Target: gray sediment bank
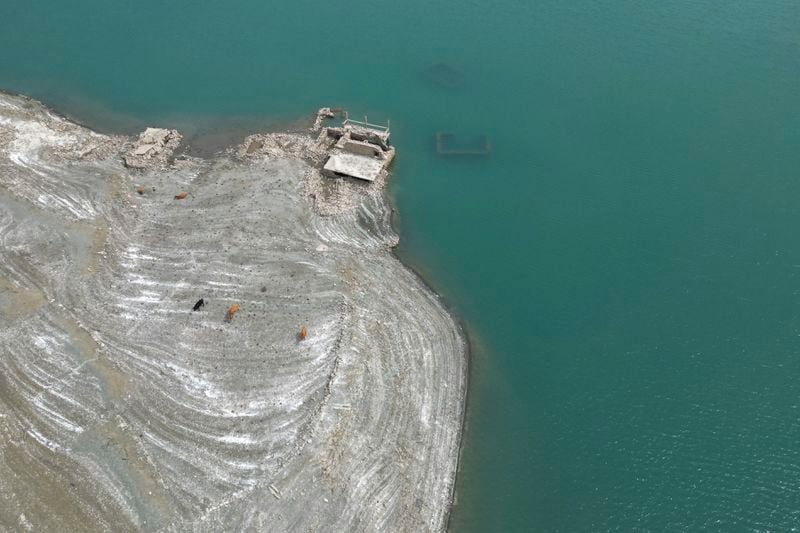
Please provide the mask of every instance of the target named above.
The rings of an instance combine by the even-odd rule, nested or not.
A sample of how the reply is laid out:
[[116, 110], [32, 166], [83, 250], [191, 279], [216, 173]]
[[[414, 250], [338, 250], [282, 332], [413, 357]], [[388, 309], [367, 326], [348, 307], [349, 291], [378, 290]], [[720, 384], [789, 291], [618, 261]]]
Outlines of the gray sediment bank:
[[[467, 347], [462, 333], [435, 294], [391, 253], [398, 240], [379, 183], [326, 182], [316, 170], [321, 153], [312, 135], [260, 134], [215, 159], [171, 158], [155, 149], [137, 156], [159, 155], [141, 169], [125, 168], [122, 157], [136, 149], [133, 138], [101, 135], [58, 116], [32, 100], [0, 94], [0, 474], [0, 530], [102, 530], [439, 531], [445, 528], [455, 481], [467, 380]], [[223, 320], [233, 303], [240, 309], [230, 322]], [[191, 307], [200, 297], [207, 303], [196, 312]]]

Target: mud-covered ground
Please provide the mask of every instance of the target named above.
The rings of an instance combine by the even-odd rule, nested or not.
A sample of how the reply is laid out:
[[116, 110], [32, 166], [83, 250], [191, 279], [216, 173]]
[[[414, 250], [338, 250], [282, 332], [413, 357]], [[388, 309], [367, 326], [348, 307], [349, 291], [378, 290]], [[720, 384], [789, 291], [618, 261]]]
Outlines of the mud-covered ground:
[[[316, 138], [309, 136], [259, 136], [261, 148], [236, 147], [213, 159], [180, 158], [146, 170], [127, 169], [122, 162], [134, 139], [100, 135], [67, 121], [25, 98], [0, 95], [0, 530], [61, 531], [121, 530], [394, 531], [435, 531], [445, 529], [455, 476], [466, 382], [466, 346], [457, 326], [434, 294], [390, 253], [397, 240], [382, 194], [351, 184], [325, 184], [314, 169]], [[233, 303], [240, 309], [229, 323], [224, 316]], [[207, 303], [196, 312], [191, 309], [200, 297]]]

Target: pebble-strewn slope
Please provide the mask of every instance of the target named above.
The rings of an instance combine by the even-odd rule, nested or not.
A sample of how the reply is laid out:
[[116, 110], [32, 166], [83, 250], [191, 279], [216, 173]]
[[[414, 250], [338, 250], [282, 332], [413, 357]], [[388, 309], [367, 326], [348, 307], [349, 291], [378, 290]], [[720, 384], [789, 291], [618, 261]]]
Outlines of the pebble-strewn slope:
[[[167, 170], [129, 171], [119, 162], [125, 139], [101, 136], [51, 114], [39, 104], [17, 97], [0, 97], [0, 529], [42, 531], [112, 530], [419, 531], [444, 529], [456, 468], [466, 375], [466, 347], [456, 325], [435, 296], [389, 252], [397, 237], [390, 228], [388, 209], [380, 197], [368, 196], [353, 210], [325, 218], [313, 213], [304, 185], [311, 168], [299, 158], [226, 156], [212, 161], [189, 160]], [[226, 309], [235, 302], [241, 309], [230, 324], [224, 321]], [[202, 296], [208, 305], [193, 313], [191, 307]], [[306, 341], [297, 339], [302, 326], [309, 328]], [[184, 201], [172, 198], [182, 190], [191, 193]]]

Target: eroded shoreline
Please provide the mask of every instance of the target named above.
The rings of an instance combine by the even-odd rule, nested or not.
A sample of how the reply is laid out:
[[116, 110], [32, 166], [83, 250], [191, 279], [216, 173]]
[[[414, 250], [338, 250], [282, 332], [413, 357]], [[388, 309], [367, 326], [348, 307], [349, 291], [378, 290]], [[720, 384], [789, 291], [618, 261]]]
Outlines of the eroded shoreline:
[[[187, 158], [165, 167], [132, 172], [119, 162], [129, 138], [97, 134], [53, 114], [37, 103], [18, 97], [0, 96], [0, 167], [2, 252], [0, 310], [7, 319], [1, 331], [3, 376], [0, 381], [0, 442], [4, 460], [0, 466], [0, 523], [9, 528], [88, 524], [99, 530], [122, 528], [184, 530], [257, 527], [278, 530], [444, 530], [453, 495], [466, 393], [467, 347], [464, 335], [435, 294], [391, 253], [398, 237], [391, 225], [390, 210], [381, 194], [365, 194], [322, 217], [314, 208], [314, 168], [304, 156], [313, 138], [269, 136], [278, 151], [250, 154], [232, 152], [210, 160]], [[230, 325], [222, 321], [226, 307], [238, 302], [243, 310]], [[201, 296], [210, 303], [193, 314], [191, 304]], [[296, 332], [307, 324], [310, 338], [299, 343]], [[31, 504], [29, 494], [46, 494], [52, 484], [52, 495]], [[190, 193], [184, 201], [173, 199], [180, 189]]]

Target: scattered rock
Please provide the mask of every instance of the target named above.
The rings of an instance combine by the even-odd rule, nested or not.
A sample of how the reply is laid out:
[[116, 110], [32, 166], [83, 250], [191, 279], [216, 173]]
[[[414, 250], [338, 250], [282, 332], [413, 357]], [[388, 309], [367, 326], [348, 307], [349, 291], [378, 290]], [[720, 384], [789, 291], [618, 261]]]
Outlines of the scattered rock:
[[250, 155], [254, 153], [255, 153], [263, 147], [263, 143], [261, 141], [257, 140], [253, 140], [248, 147], [245, 154]]
[[314, 131], [318, 130], [321, 128], [323, 120], [336, 117], [336, 112], [328, 107], [324, 107], [319, 109], [316, 115], [315, 121], [311, 129]]
[[318, 169], [314, 168], [306, 172], [304, 183], [305, 192], [315, 212], [322, 216], [331, 216], [354, 210], [366, 198], [372, 196], [380, 196], [386, 185], [387, 171], [383, 170], [372, 183], [350, 178], [333, 178], [323, 177]]
[[253, 158], [282, 159], [299, 158], [319, 165], [327, 155], [327, 146], [320, 146], [315, 140], [306, 135], [287, 133], [273, 133], [271, 134], [256, 134], [248, 136], [241, 145], [236, 148], [236, 155], [242, 158]]

